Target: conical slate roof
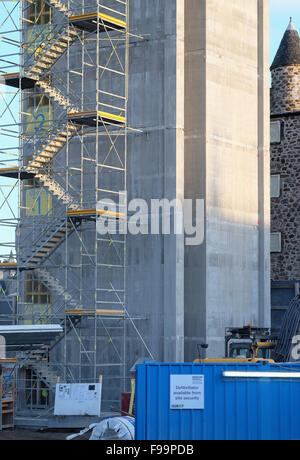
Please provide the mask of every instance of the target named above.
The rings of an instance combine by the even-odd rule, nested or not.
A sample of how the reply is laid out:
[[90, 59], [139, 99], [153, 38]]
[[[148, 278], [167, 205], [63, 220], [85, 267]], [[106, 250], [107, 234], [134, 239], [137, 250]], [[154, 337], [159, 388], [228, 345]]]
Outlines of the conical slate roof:
[[298, 32], [294, 26], [291, 17], [290, 23], [285, 33], [280, 45], [273, 63], [270, 70], [273, 70], [279, 67], [284, 67], [294, 65], [300, 65], [300, 38]]

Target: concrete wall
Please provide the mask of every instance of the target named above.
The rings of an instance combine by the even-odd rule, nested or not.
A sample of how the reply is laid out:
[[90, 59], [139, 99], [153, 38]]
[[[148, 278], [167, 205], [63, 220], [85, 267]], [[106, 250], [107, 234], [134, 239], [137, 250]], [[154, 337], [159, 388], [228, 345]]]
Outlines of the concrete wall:
[[[155, 359], [178, 361], [183, 359], [182, 332], [184, 327], [185, 347], [184, 359], [191, 360], [196, 356], [198, 343], [209, 343], [209, 355], [224, 355], [224, 327], [251, 323], [262, 326], [270, 326], [269, 209], [269, 152], [268, 1], [204, 1], [194, 0], [182, 1], [166, 0], [162, 3], [148, 0], [146, 11], [156, 19], [151, 22], [145, 20], [145, 11], [140, 2], [135, 2], [132, 9], [131, 27], [146, 38], [131, 46], [130, 99], [129, 124], [143, 129], [143, 134], [129, 136], [129, 198], [183, 198], [204, 199], [206, 203], [206, 242], [198, 247], [185, 247], [183, 260], [182, 254], [184, 242], [178, 237], [149, 237], [128, 237], [127, 303], [130, 310], [138, 309], [149, 318], [142, 326], [143, 335]], [[136, 349], [142, 350], [136, 339]], [[135, 348], [131, 339], [129, 349]]]
[[[172, 0], [148, 0], [145, 5], [144, 0], [137, 0], [131, 4], [131, 30], [141, 35], [143, 39], [133, 40], [130, 50], [129, 107], [129, 126], [141, 129], [143, 133], [129, 133], [128, 156], [128, 199], [141, 198], [150, 203], [150, 199], [155, 199], [183, 197], [183, 149], [179, 150], [175, 144], [178, 130], [183, 143], [183, 122], [180, 130], [176, 117], [179, 99], [176, 95], [180, 88], [176, 75], [176, 68], [182, 85], [183, 66], [178, 67], [177, 55], [178, 31], [183, 32], [182, 18], [178, 14], [177, 5], [183, 3]], [[128, 236], [127, 245], [127, 306], [130, 313], [146, 316], [147, 320], [136, 323], [155, 360], [172, 361], [184, 360], [183, 349], [183, 279], [184, 265], [182, 237], [144, 235], [142, 236]], [[127, 349], [133, 365], [135, 358], [150, 356], [132, 327], [128, 327], [128, 342]], [[185, 96], [181, 91], [181, 105]], [[178, 59], [183, 59], [183, 51]]]
[[224, 354], [224, 329], [229, 326], [242, 326], [250, 322], [260, 326], [270, 326], [269, 269], [269, 116], [268, 93], [268, 1], [213, 1], [201, 2], [189, 0], [186, 4], [186, 31], [185, 170], [185, 197], [206, 199], [206, 238], [203, 247], [185, 249], [185, 356], [187, 361], [195, 357], [196, 345], [200, 341], [209, 344], [208, 356], [219, 356]]

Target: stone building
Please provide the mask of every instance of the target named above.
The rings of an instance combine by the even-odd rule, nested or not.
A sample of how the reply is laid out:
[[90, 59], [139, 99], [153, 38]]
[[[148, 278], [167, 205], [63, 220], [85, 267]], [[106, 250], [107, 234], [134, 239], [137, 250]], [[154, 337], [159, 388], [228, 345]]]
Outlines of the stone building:
[[285, 33], [271, 68], [272, 76], [271, 103], [271, 208], [272, 222], [271, 226], [272, 296], [272, 314], [274, 327], [279, 327], [285, 310], [291, 299], [299, 292], [300, 268], [300, 125], [300, 37], [291, 20]]

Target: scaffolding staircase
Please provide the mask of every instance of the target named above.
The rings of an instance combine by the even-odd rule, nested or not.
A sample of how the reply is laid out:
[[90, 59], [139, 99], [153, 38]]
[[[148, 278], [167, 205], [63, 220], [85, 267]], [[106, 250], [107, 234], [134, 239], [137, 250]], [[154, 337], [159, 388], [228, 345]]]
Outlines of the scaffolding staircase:
[[54, 134], [51, 138], [44, 142], [31, 161], [26, 167], [20, 170], [16, 167], [0, 169], [0, 176], [5, 177], [9, 177], [21, 180], [35, 178], [46, 189], [70, 210], [72, 211], [76, 211], [80, 209], [79, 203], [59, 183], [50, 176], [49, 171], [52, 167], [51, 162], [67, 143], [71, 139], [75, 136], [78, 128], [71, 123], [67, 123], [61, 130]]
[[39, 361], [46, 358], [48, 355], [49, 351], [49, 347], [46, 345], [42, 345], [37, 349], [33, 349], [28, 352], [29, 351], [25, 351], [25, 356], [21, 362], [20, 363], [20, 367], [22, 367], [28, 361], [34, 361], [38, 360]]
[[29, 255], [28, 252], [21, 256], [21, 265], [27, 268], [35, 268], [40, 265], [65, 241], [67, 234], [69, 234], [74, 230], [72, 224], [64, 218], [57, 218], [44, 230], [39, 238], [33, 244]]
[[50, 85], [45, 81], [40, 80], [36, 80], [36, 85], [41, 88], [41, 89], [48, 97], [52, 99], [60, 105], [63, 109], [74, 112], [75, 113], [79, 113], [79, 109], [75, 106], [70, 103], [69, 99], [66, 98], [61, 92]]
[[40, 57], [38, 57], [37, 62], [32, 65], [29, 71], [29, 76], [35, 78], [42, 75], [50, 70], [54, 65], [66, 52], [70, 46], [74, 44], [78, 36], [77, 31], [70, 27], [63, 31], [59, 37], [52, 43], [48, 47], [44, 52], [43, 50], [43, 44], [40, 45], [41, 53]]
[[33, 170], [38, 169], [43, 169], [47, 163], [51, 162], [54, 158], [63, 148], [72, 137], [76, 134], [77, 128], [74, 124], [68, 123], [64, 125], [63, 124], [63, 128], [54, 134], [48, 141], [43, 144], [41, 149], [36, 153], [33, 159], [30, 163], [28, 170], [31, 169]]
[[35, 276], [46, 286], [48, 290], [62, 297], [67, 305], [72, 307], [76, 309], [80, 308], [77, 301], [73, 298], [71, 294], [62, 286], [58, 279], [52, 276], [46, 268], [38, 268], [34, 270]]
[[49, 3], [58, 10], [62, 13], [68, 15], [68, 9], [66, 5], [64, 4], [59, 0], [48, 0]]
[[[101, 215], [118, 221], [126, 216], [120, 212], [98, 211], [97, 203], [111, 196], [118, 197], [126, 185], [127, 121], [129, 46], [128, 20], [129, 6], [128, 1], [106, 0], [71, 2], [64, 0], [47, 0], [47, 12], [50, 5], [57, 10], [56, 15], [49, 13], [49, 22], [40, 27], [38, 20], [39, 2], [24, 1], [21, 19], [24, 29], [22, 36], [22, 63], [18, 73], [4, 74], [5, 83], [24, 93], [21, 97], [21, 124], [23, 124], [18, 167], [8, 161], [0, 176], [17, 179], [22, 201], [19, 214], [20, 226], [15, 262], [2, 269], [15, 269], [19, 285], [17, 304], [18, 318], [34, 323], [59, 325], [63, 328], [54, 341], [44, 346], [39, 344], [25, 356], [23, 367], [31, 368], [32, 381], [39, 389], [49, 389], [49, 401], [53, 396], [59, 372], [66, 381], [97, 381], [100, 365], [104, 370], [106, 387], [118, 394], [106, 395], [106, 401], [110, 403], [120, 393], [116, 382], [119, 378], [121, 391], [126, 378], [125, 357], [126, 346], [125, 323], [129, 318], [125, 305], [125, 272], [126, 238], [97, 237], [96, 221]], [[32, 208], [32, 193], [28, 201], [27, 187], [33, 184], [20, 182], [33, 179], [56, 198], [53, 210], [44, 216], [42, 206], [31, 214], [25, 211]], [[52, 100], [53, 109], [41, 132], [39, 128], [39, 110], [45, 98]], [[45, 292], [41, 283], [54, 295], [45, 300], [44, 308], [28, 300], [27, 290], [31, 293], [38, 286], [39, 297]], [[77, 135], [79, 190], [75, 191], [71, 173], [74, 169], [74, 145], [69, 142]], [[78, 360], [70, 362], [69, 344], [78, 347]], [[27, 286], [27, 271], [33, 274], [30, 292]], [[31, 396], [30, 411], [37, 409], [35, 397]], [[26, 398], [26, 388], [21, 388], [22, 398]], [[37, 20], [26, 22], [34, 14]], [[76, 58], [76, 66], [70, 68]], [[66, 155], [60, 154], [66, 147]]]
[[75, 211], [80, 209], [80, 205], [73, 198], [62, 186], [48, 175], [42, 172], [38, 171], [35, 174], [35, 178], [39, 181], [41, 185], [49, 191], [54, 196], [70, 209], [70, 210]]
[[35, 363], [30, 363], [31, 368], [39, 379], [39, 380], [43, 382], [47, 388], [51, 390], [55, 390], [57, 382], [57, 378], [58, 376], [56, 374], [47, 363], [39, 362], [38, 361]]

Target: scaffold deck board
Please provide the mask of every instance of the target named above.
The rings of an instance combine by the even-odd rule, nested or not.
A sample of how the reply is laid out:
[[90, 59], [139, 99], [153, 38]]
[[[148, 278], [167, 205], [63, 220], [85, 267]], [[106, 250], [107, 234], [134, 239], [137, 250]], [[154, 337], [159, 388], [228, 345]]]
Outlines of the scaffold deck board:
[[115, 218], [120, 218], [125, 217], [125, 214], [116, 212], [107, 211], [103, 210], [104, 211], [98, 210], [77, 210], [75, 211], [68, 211], [67, 214], [68, 217], [74, 217], [79, 218], [92, 217], [103, 216]]
[[6, 263], [2, 262], [1, 264], [0, 262], [0, 269], [6, 269], [10, 270], [13, 269], [17, 269], [18, 267], [19, 266], [15, 263]]
[[99, 12], [97, 17], [97, 12], [87, 14], [72, 16], [69, 17], [69, 23], [75, 27], [81, 30], [89, 32], [93, 32], [97, 31], [98, 23], [98, 15], [99, 17], [99, 31], [105, 33], [106, 29], [115, 30], [122, 30], [126, 29], [126, 22], [112, 16]]
[[75, 309], [73, 310], [68, 310], [67, 309], [66, 314], [70, 316], [95, 316], [93, 315], [102, 316], [108, 316], [117, 317], [115, 316], [124, 317], [125, 315], [125, 311], [123, 310], [106, 310], [102, 309], [92, 310], [87, 310]]
[[3, 83], [8, 86], [23, 90], [26, 89], [31, 89], [35, 88], [36, 82], [36, 80], [26, 76], [20, 76], [20, 73], [7, 73], [9, 74], [4, 74], [0, 76], [0, 82]]
[[19, 170], [19, 168], [15, 167], [17, 168], [6, 168], [0, 169], [0, 177], [4, 177], [16, 179], [25, 180], [34, 178], [36, 176], [32, 173], [30, 173], [26, 171]]
[[73, 124], [85, 125], [93, 127], [97, 127], [97, 121], [100, 126], [106, 124], [114, 125], [119, 126], [125, 126], [126, 118], [122, 116], [109, 113], [101, 111], [89, 111], [91, 112], [69, 113], [68, 116], [69, 121], [75, 123]]

